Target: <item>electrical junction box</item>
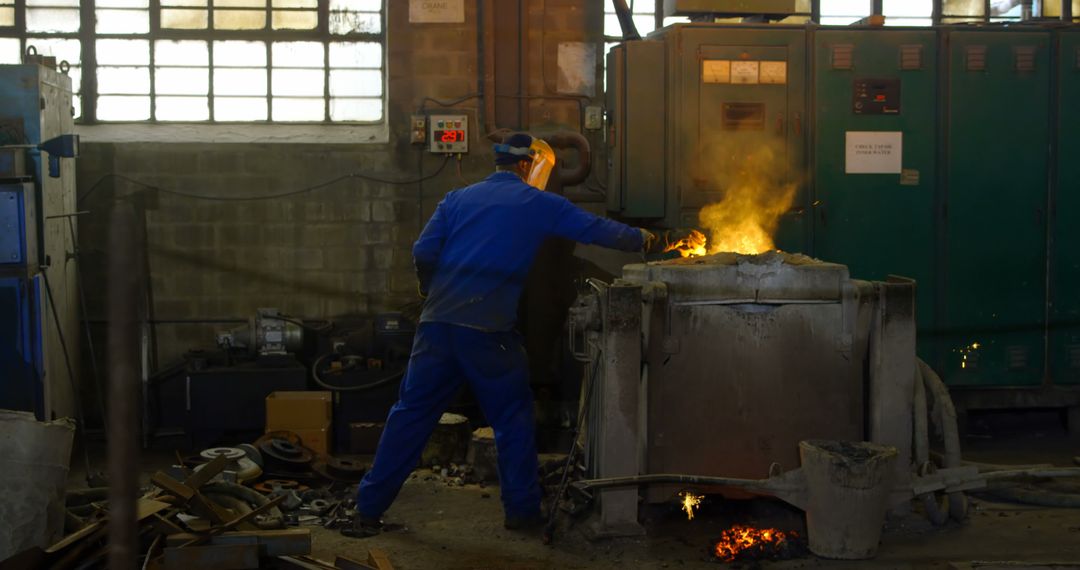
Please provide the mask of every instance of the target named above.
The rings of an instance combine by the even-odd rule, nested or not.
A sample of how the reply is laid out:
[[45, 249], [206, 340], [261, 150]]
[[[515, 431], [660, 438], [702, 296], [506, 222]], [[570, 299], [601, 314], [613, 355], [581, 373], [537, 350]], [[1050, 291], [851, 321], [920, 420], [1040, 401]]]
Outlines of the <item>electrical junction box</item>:
[[427, 117], [424, 115], [413, 115], [411, 118], [410, 143], [415, 144], [423, 144], [427, 142]]
[[443, 154], [462, 154], [468, 152], [468, 117], [464, 115], [432, 115], [429, 119], [429, 152]]

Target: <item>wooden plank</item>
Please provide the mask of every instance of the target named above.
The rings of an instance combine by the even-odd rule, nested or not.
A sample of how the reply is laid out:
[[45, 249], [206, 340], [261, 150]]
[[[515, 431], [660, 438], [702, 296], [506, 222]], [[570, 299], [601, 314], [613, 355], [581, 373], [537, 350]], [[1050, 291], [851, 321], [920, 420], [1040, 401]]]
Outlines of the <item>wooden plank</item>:
[[173, 534], [186, 532], [185, 530], [171, 520], [171, 515], [167, 517], [163, 517], [161, 514], [155, 513], [150, 520], [150, 524], [159, 532], [162, 534]]
[[179, 548], [165, 548], [164, 553], [164, 570], [220, 570], [253, 569], [259, 568], [259, 545], [247, 544], [235, 544], [216, 546], [194, 546]]
[[339, 555], [335, 558], [335, 568], [339, 570], [379, 570], [376, 568], [360, 562], [354, 559]]
[[307, 570], [340, 570], [323, 561], [307, 556], [282, 556], [277, 558], [281, 566], [286, 569]]
[[104, 527], [106, 524], [106, 520], [99, 520], [63, 538], [63, 539], [46, 549], [45, 553], [54, 553], [64, 549], [74, 543], [83, 539]]
[[95, 546], [98, 542], [107, 538], [108, 532], [107, 528], [102, 527], [70, 546], [61, 558], [50, 566], [50, 570], [60, 570], [76, 567], [81, 561], [85, 559], [85, 551]]
[[152, 484], [184, 500], [190, 500], [195, 493], [195, 491], [189, 487], [178, 481], [161, 471], [159, 471], [151, 477]]
[[231, 461], [224, 456], [219, 455], [199, 469], [195, 471], [185, 480], [184, 484], [193, 490], [197, 490], [219, 474], [222, 473]]
[[148, 499], [139, 499], [137, 503], [137, 520], [140, 522], [154, 515], [171, 507], [169, 503]]
[[286, 496], [280, 495], [271, 500], [267, 503], [223, 525], [210, 528], [207, 533], [188, 543], [187, 546], [192, 546], [196, 544], [200, 544], [207, 541], [212, 537], [228, 531], [269, 510], [278, 505]]
[[394, 570], [393, 566], [386, 552], [377, 548], [373, 548], [369, 550], [367, 564], [379, 570]]
[[[281, 556], [302, 555], [311, 553], [311, 534], [309, 529], [284, 529], [277, 530], [241, 531], [225, 532], [210, 539], [210, 545], [245, 544], [256, 544], [261, 546], [263, 555], [272, 557]], [[167, 545], [171, 547], [184, 545], [200, 539], [200, 535], [188, 533], [169, 535]]]

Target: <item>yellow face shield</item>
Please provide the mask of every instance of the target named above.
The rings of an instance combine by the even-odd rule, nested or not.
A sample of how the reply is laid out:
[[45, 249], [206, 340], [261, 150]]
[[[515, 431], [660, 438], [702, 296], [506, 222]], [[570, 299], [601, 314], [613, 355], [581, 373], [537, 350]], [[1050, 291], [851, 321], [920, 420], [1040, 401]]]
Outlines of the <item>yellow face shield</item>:
[[541, 190], [545, 190], [551, 174], [556, 164], [556, 156], [553, 150], [548, 143], [537, 138], [533, 140], [529, 150], [532, 157], [532, 166], [525, 180], [529, 185]]

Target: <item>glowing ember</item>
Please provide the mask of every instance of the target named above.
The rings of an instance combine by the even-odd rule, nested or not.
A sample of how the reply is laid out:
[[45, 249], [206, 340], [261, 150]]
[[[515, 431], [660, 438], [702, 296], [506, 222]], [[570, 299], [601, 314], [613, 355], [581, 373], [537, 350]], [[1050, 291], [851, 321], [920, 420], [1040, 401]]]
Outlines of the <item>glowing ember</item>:
[[689, 520], [694, 520], [694, 510], [700, 507], [701, 502], [704, 497], [700, 495], [695, 495], [693, 492], [687, 491], [682, 493], [681, 492], [682, 500], [682, 509], [687, 515]]
[[785, 532], [775, 529], [758, 529], [743, 525], [736, 525], [723, 532], [714, 550], [715, 556], [723, 562], [733, 562], [742, 558], [752, 558], [757, 559], [765, 557], [770, 558], [789, 557], [793, 551], [797, 550], [796, 545], [792, 544], [799, 534], [793, 532]]
[[[976, 353], [982, 346], [979, 342], [975, 342], [967, 346], [961, 348], [957, 350], [962, 355], [961, 364], [961, 368], [964, 369], [968, 368], [969, 364], [973, 364], [977, 357]], [[969, 356], [971, 357], [969, 361]]]
[[708, 205], [698, 214], [701, 225], [708, 233], [708, 253], [731, 252], [746, 254], [757, 254], [775, 249], [773, 237], [782, 216], [791, 208], [796, 196], [797, 184], [782, 179], [784, 159], [777, 157], [771, 146], [763, 146], [747, 155], [739, 152], [735, 160], [725, 163], [715, 182], [723, 189], [724, 197], [720, 202]]
[[664, 252], [666, 253], [674, 251], [678, 251], [683, 258], [690, 257], [696, 257], [706, 255], [707, 252], [706, 247], [707, 238], [701, 231], [693, 230], [688, 236], [670, 244], [665, 248]]

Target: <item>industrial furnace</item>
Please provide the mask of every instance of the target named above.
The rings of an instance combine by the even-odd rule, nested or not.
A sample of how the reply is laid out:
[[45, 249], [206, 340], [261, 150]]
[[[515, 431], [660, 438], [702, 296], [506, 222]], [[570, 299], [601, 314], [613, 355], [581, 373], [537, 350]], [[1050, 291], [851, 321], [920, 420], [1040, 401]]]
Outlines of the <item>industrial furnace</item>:
[[[622, 278], [610, 284], [593, 282], [594, 291], [581, 296], [570, 317], [581, 356], [596, 368], [587, 427], [587, 465], [592, 477], [618, 477], [666, 473], [755, 479], [798, 466], [798, 443], [807, 438], [876, 442], [898, 448], [896, 482], [909, 480], [915, 369], [914, 283], [908, 280], [874, 282], [851, 280], [846, 267], [797, 255], [771, 252], [759, 255], [724, 254], [625, 266]], [[637, 525], [638, 490], [613, 489], [601, 492], [601, 533], [622, 534]], [[667, 501], [680, 489], [654, 485], [644, 495], [648, 502]]]

